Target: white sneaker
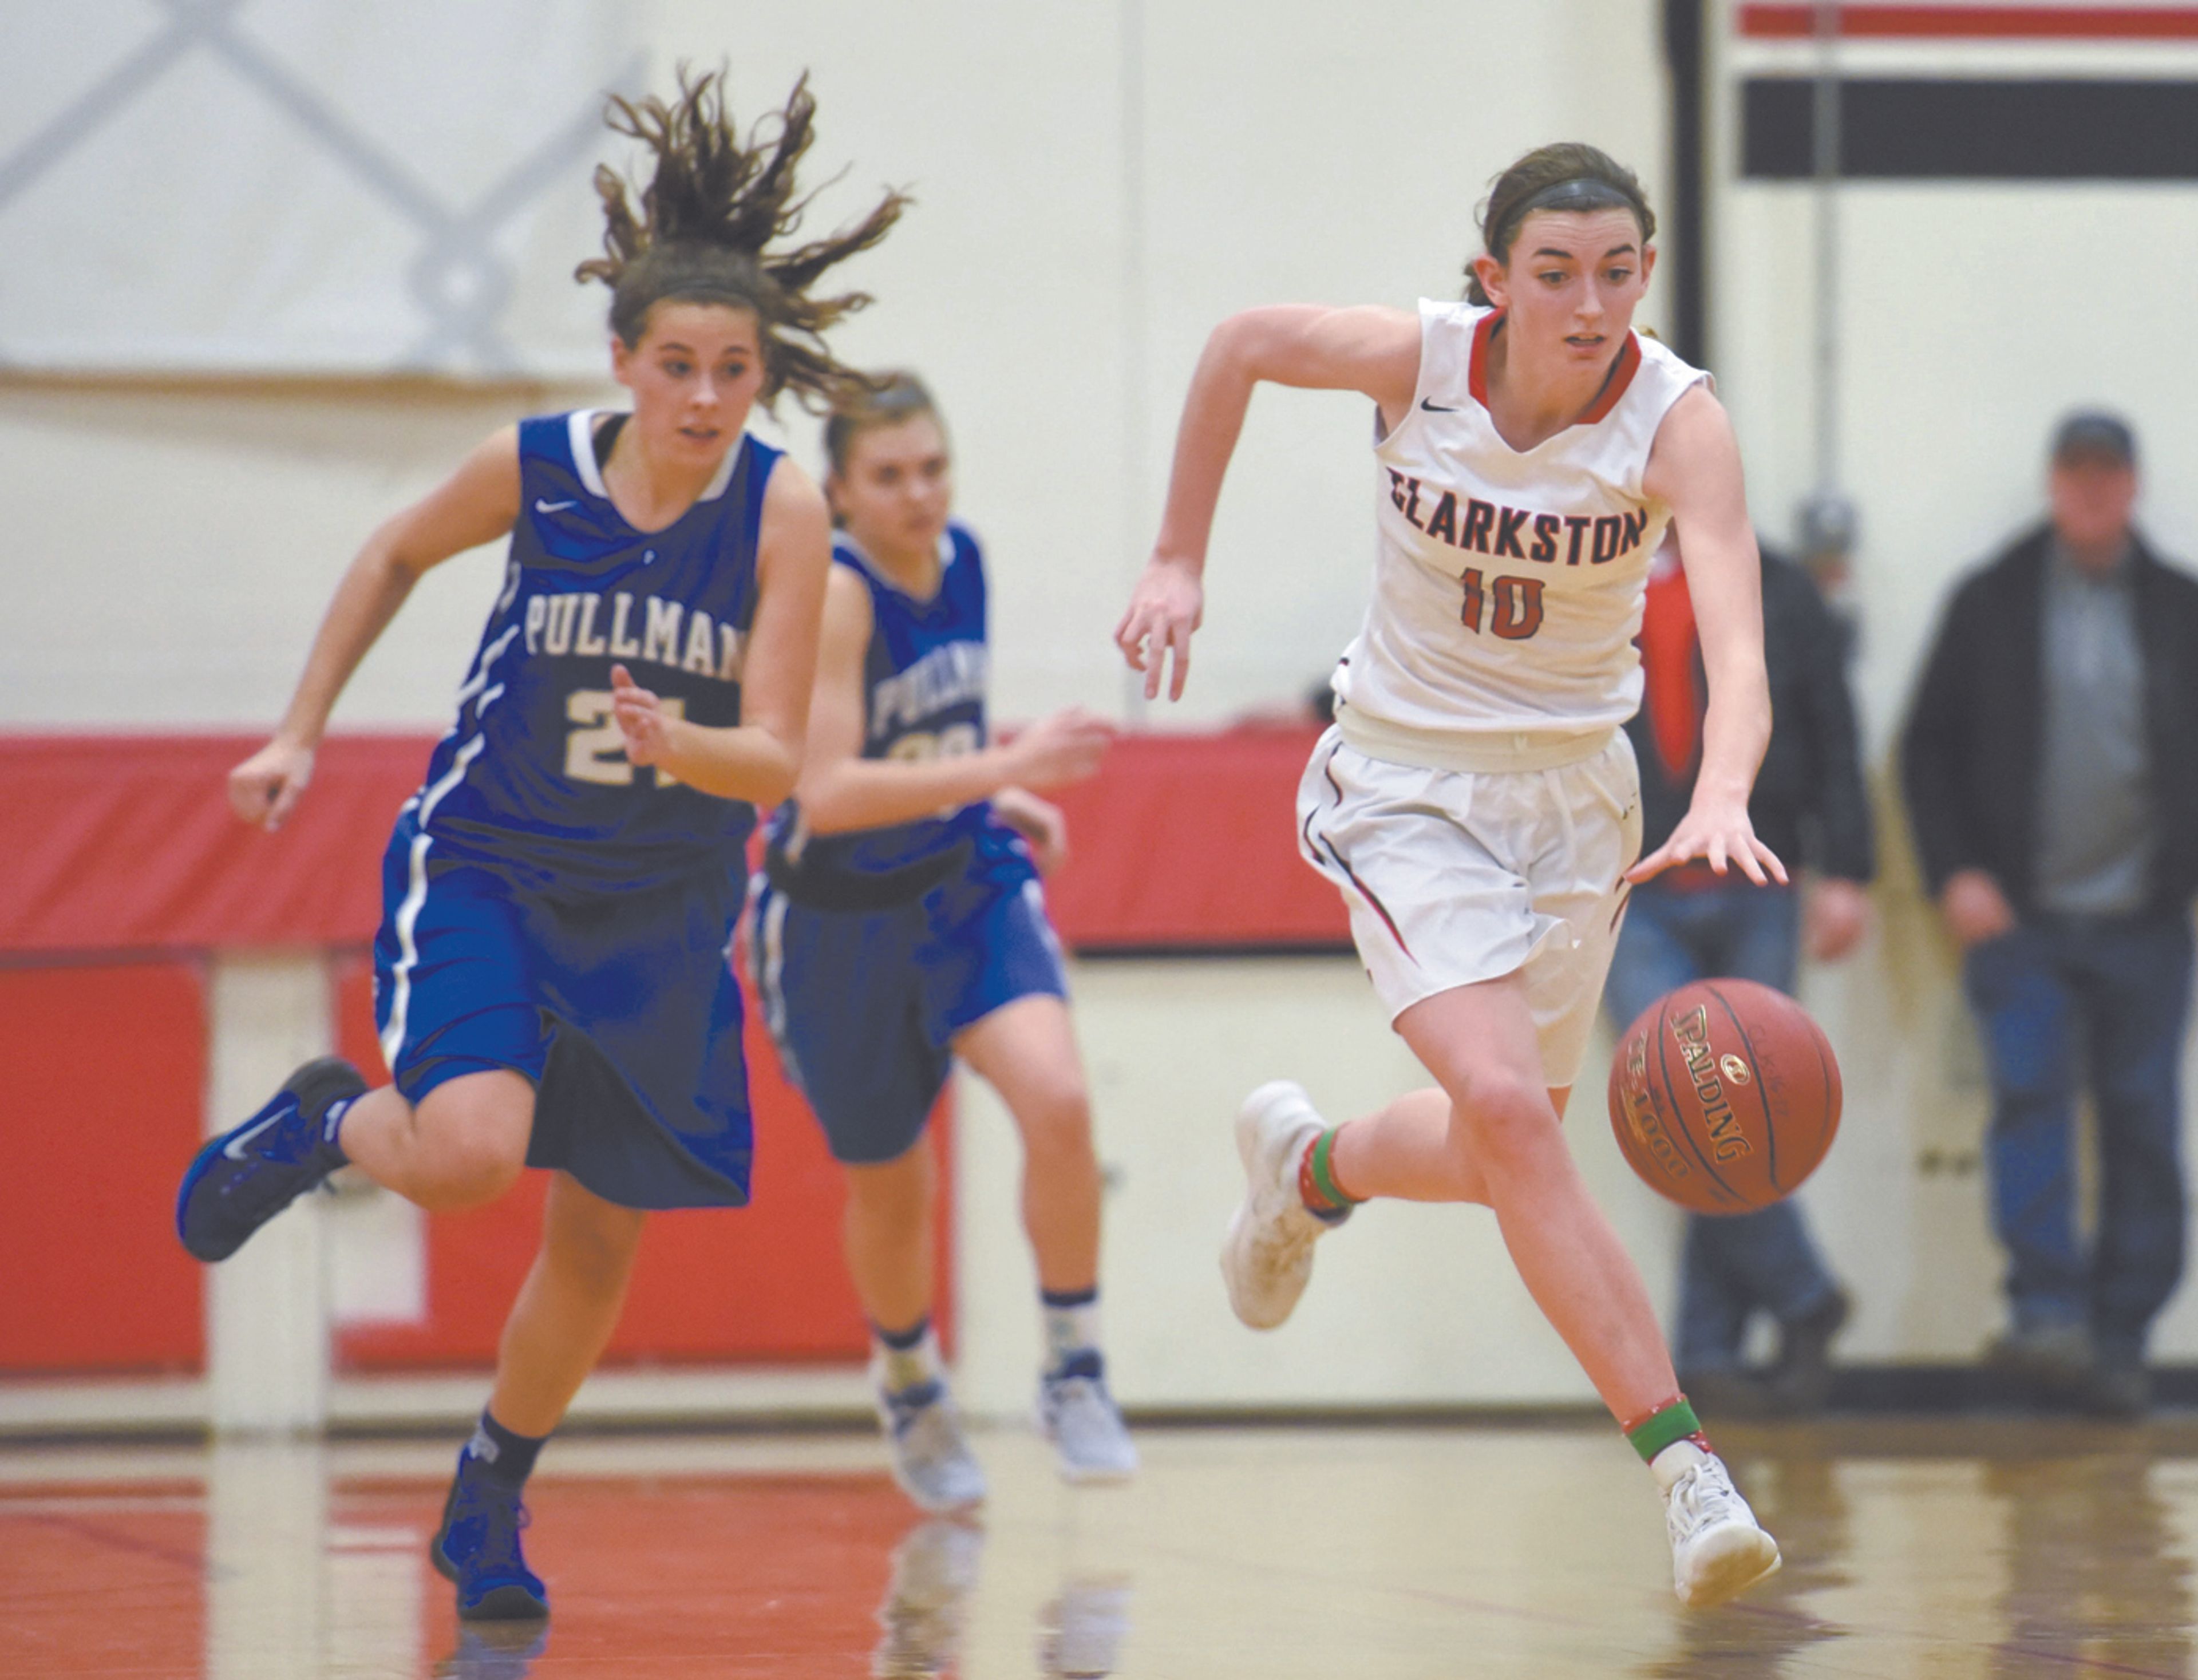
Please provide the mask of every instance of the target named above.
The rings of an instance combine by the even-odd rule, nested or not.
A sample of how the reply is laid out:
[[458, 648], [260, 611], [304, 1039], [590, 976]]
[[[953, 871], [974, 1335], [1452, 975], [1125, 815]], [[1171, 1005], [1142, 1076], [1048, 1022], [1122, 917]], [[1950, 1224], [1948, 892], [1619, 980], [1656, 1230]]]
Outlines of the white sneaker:
[[1692, 1449], [1693, 1461], [1680, 1470], [1666, 1491], [1667, 1528], [1672, 1549], [1675, 1592], [1683, 1605], [1696, 1610], [1722, 1604], [1776, 1571], [1782, 1561], [1776, 1540], [1759, 1526], [1748, 1504], [1734, 1486], [1725, 1466], [1716, 1456]]
[[1139, 1456], [1102, 1375], [1079, 1374], [1042, 1378], [1036, 1408], [1039, 1429], [1055, 1448], [1057, 1467], [1063, 1479], [1076, 1485], [1128, 1481], [1138, 1469]]
[[983, 1502], [987, 1493], [986, 1477], [962, 1429], [957, 1410], [943, 1380], [935, 1378], [898, 1391], [888, 1390], [880, 1380], [874, 1387], [876, 1410], [890, 1451], [890, 1467], [894, 1480], [915, 1503], [928, 1513], [959, 1511]]
[[1297, 1177], [1303, 1152], [1325, 1125], [1301, 1087], [1293, 1081], [1277, 1080], [1258, 1088], [1245, 1100], [1236, 1122], [1236, 1140], [1247, 1182], [1244, 1200], [1232, 1219], [1219, 1260], [1230, 1304], [1239, 1320], [1253, 1328], [1274, 1328], [1288, 1319], [1310, 1279], [1313, 1243], [1332, 1226], [1305, 1208]]

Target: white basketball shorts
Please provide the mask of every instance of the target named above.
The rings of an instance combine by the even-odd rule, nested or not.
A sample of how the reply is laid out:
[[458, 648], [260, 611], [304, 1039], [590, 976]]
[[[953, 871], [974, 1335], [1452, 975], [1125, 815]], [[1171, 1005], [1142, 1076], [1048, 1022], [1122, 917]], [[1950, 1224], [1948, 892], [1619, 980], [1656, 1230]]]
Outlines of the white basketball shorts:
[[1318, 743], [1300, 784], [1298, 809], [1301, 852], [1340, 888], [1348, 905], [1356, 945], [1392, 1021], [1412, 1005], [1444, 991], [1523, 971], [1548, 1084], [1572, 1084], [1585, 1054], [1628, 892], [1621, 875], [1637, 859], [1643, 841], [1637, 764], [1622, 730], [1589, 758], [1550, 769], [1474, 771], [1413, 767], [1366, 756], [1331, 728]]

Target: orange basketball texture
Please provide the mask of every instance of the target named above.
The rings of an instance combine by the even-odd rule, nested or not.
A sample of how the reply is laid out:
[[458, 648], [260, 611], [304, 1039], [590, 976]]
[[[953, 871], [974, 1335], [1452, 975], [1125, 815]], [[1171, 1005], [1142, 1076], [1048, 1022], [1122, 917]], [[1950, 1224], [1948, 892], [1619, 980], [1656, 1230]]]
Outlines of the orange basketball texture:
[[1693, 982], [1659, 998], [1626, 1030], [1614, 1055], [1608, 1090], [1613, 1131], [1630, 1166], [1648, 1186], [1689, 1211], [1712, 1215], [1738, 1214], [1765, 1207], [1791, 1194], [1820, 1164], [1836, 1132], [1843, 1094], [1836, 1060], [1822, 1031], [1796, 1002], [1767, 986], [1738, 979]]

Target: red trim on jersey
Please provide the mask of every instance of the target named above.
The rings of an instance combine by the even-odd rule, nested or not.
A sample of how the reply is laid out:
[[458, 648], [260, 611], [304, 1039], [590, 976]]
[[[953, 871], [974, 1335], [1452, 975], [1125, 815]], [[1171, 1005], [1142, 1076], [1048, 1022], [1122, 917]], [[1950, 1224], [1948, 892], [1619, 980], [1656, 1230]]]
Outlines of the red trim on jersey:
[[1489, 404], [1485, 374], [1485, 354], [1497, 323], [1503, 319], [1504, 311], [1498, 311], [1485, 315], [1476, 327], [1469, 352], [1468, 369], [1468, 388], [1472, 398], [1486, 409]]
[[1602, 393], [1575, 424], [1595, 424], [1606, 417], [1625, 393], [1643, 358], [1637, 336], [1630, 331], [1627, 339], [1606, 382]]
[[[1849, 4], [1840, 7], [1839, 33], [1847, 38], [2198, 40], [2198, 6], [1959, 4]], [[1739, 32], [1756, 39], [1812, 38], [1817, 27], [1814, 3], [1745, 3], [1740, 8]]]
[[[1588, 410], [1572, 424], [1593, 424], [1605, 419], [1625, 394], [1643, 359], [1637, 336], [1631, 331], [1606, 379], [1604, 386]], [[1475, 328], [1468, 359], [1468, 390], [1473, 399], [1485, 409], [1490, 408], [1485, 374], [1486, 352], [1497, 324], [1504, 318], [1506, 311], [1497, 311], [1484, 316]]]

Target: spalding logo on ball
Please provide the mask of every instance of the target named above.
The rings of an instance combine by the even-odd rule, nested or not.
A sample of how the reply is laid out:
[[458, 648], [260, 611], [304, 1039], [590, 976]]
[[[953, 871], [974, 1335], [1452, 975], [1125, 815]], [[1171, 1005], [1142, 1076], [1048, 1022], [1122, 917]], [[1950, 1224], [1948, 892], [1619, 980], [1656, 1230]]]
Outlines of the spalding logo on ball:
[[1733, 1215], [1763, 1208], [1794, 1192], [1822, 1160], [1837, 1130], [1842, 1089], [1836, 1060], [1822, 1031], [1797, 1003], [1769, 987], [1745, 980], [1720, 979], [1689, 984], [1660, 998], [1626, 1030], [1615, 1053], [1608, 1090], [1614, 1133], [1630, 1166], [1651, 1188], [1692, 1212]]

